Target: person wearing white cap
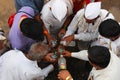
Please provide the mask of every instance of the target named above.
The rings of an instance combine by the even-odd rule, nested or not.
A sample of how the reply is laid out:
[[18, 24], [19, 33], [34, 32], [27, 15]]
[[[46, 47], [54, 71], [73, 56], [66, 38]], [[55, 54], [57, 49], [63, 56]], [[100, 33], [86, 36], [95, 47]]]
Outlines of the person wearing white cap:
[[[93, 3], [89, 3], [86, 7], [86, 8], [79, 10], [68, 27], [68, 28], [64, 37], [62, 40], [62, 41], [66, 41], [66, 45], [67, 45], [73, 40], [78, 40], [78, 43], [77, 43], [80, 50], [85, 48], [85, 47], [87, 48], [91, 43], [91, 42], [95, 41], [98, 37], [98, 27], [100, 23], [104, 20], [109, 18], [114, 19], [114, 16], [106, 10], [105, 9], [101, 9], [101, 2], [91, 2]], [[77, 29], [77, 34], [75, 34], [75, 33]]]
[[[54, 39], [53, 40], [56, 38], [57, 34], [61, 28], [65, 21], [67, 17], [71, 15], [72, 13], [73, 5], [72, 0], [52, 0], [48, 2], [43, 6], [43, 8], [41, 12], [41, 18], [43, 21], [44, 22], [47, 34], [45, 35], [50, 35], [46, 37], [49, 39]], [[47, 40], [49, 41], [51, 40]]]

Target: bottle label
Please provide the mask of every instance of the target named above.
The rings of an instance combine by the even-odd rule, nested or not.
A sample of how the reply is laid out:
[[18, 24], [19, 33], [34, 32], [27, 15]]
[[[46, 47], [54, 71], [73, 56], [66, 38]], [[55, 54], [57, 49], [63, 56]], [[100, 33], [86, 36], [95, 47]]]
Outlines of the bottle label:
[[61, 63], [60, 66], [60, 70], [66, 69], [66, 65]]

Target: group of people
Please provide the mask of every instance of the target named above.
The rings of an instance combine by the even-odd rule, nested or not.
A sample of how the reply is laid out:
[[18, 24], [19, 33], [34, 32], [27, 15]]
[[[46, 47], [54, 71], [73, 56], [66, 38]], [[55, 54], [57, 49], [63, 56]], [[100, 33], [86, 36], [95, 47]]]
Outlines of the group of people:
[[[71, 52], [67, 50], [63, 51], [62, 55], [66, 57], [72, 57], [87, 61], [89, 61], [90, 65], [93, 67], [89, 75], [88, 80], [118, 80], [120, 79], [119, 75], [120, 59], [119, 60], [120, 52], [120, 45], [119, 41], [120, 37], [120, 25], [115, 19], [113, 15], [108, 11], [104, 9], [101, 9], [101, 5], [102, 1], [100, 0], [45, 0], [14, 0], [16, 9], [16, 13], [14, 17], [14, 20], [9, 32], [9, 36], [8, 39], [10, 44], [10, 48], [8, 48], [12, 50], [3, 50], [5, 47], [4, 40], [5, 42], [6, 38], [4, 35], [4, 31], [0, 29], [0, 64], [0, 80], [44, 80], [50, 72], [54, 69], [54, 65], [52, 64], [51, 64], [46, 67], [42, 69], [37, 65], [37, 62], [40, 62], [43, 58], [47, 61], [52, 63], [56, 62], [56, 59], [52, 59], [51, 56], [54, 53], [50, 53], [53, 48], [56, 47], [52, 44], [52, 40], [53, 41], [57, 43], [57, 39], [60, 38], [60, 42], [65, 41], [65, 43], [60, 45], [65, 46], [69, 46], [69, 45], [73, 40], [77, 46], [73, 46], [78, 48], [79, 52]], [[59, 80], [74, 80], [72, 76], [69, 71], [70, 70], [60, 70], [57, 76]]]

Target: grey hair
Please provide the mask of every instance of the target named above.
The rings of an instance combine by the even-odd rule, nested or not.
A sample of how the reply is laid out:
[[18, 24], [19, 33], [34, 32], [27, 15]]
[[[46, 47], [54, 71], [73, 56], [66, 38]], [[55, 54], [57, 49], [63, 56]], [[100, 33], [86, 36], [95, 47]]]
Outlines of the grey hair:
[[49, 46], [41, 42], [37, 42], [37, 43], [32, 44], [32, 46], [31, 46], [29, 51], [28, 54], [32, 59], [33, 60], [37, 60], [37, 58], [43, 55], [45, 55], [49, 52], [50, 48], [48, 47]]

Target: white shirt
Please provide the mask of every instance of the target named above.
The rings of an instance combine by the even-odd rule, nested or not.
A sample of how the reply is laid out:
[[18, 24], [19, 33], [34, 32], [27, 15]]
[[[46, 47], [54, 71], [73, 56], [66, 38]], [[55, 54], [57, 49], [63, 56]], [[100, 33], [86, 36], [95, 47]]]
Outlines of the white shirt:
[[[88, 80], [120, 80], [120, 75], [119, 77], [120, 71], [119, 67], [120, 69], [120, 60], [115, 54], [111, 52], [111, 57], [109, 65], [105, 68], [100, 70], [97, 70], [93, 67], [89, 75]], [[88, 60], [88, 55], [87, 50], [83, 50], [83, 51], [72, 53], [71, 52], [71, 56], [76, 58], [84, 60]], [[92, 77], [94, 79], [89, 79]]]
[[91, 44], [93, 45], [97, 45], [104, 46], [108, 48], [119, 57], [120, 57], [120, 37], [114, 41], [111, 41], [111, 40], [104, 37], [100, 35], [98, 36], [98, 40]]
[[45, 25], [45, 26], [50, 33], [51, 34], [54, 36], [55, 35], [56, 35], [64, 23], [67, 17], [71, 15], [73, 13], [72, 8], [73, 10], [73, 5], [72, 0], [62, 0], [65, 1], [66, 5], [67, 3], [68, 9], [67, 15], [61, 22], [54, 17], [52, 11], [50, 10], [51, 6], [54, 1], [55, 0], [52, 0], [50, 1], [44, 5], [42, 11], [41, 12], [42, 16], [41, 14], [41, 19], [42, 19]]
[[[84, 9], [82, 9], [77, 12], [77, 13], [68, 27], [68, 30], [66, 32], [65, 37], [70, 35], [74, 34], [74, 37], [76, 39], [86, 41], [95, 40], [98, 36], [98, 27], [101, 22], [102, 21], [106, 19], [110, 18], [114, 19], [113, 15], [110, 13], [106, 18], [106, 16], [109, 12], [107, 10], [101, 9], [100, 17], [93, 23], [95, 24], [89, 23], [91, 24], [86, 23], [86, 21], [84, 17]], [[75, 34], [74, 33], [77, 29], [77, 34]]]
[[32, 61], [25, 57], [25, 56], [21, 51], [17, 50], [11, 50], [7, 52], [0, 57], [0, 80], [35, 80], [33, 79], [38, 80], [45, 80], [43, 79], [47, 76], [48, 72], [52, 70], [54, 68], [52, 67], [54, 66], [50, 65], [47, 67], [43, 69], [42, 70], [39, 66], [38, 68], [37, 61]]
[[120, 37], [114, 41], [111, 41], [111, 49], [119, 58], [120, 56]]

